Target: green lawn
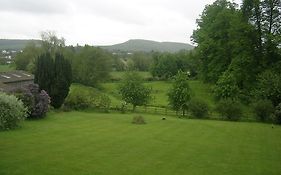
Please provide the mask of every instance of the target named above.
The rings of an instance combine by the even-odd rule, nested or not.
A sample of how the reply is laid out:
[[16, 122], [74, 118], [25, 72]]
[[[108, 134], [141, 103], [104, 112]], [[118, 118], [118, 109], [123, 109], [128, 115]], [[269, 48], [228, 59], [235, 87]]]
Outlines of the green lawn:
[[169, 117], [165, 121], [161, 120], [161, 116], [144, 115], [147, 125], [134, 125], [130, 123], [134, 114], [106, 114], [86, 112], [77, 112], [59, 113], [51, 112], [45, 120], [25, 121], [21, 128], [10, 131], [0, 132], [0, 175], [23, 175], [40, 174], [59, 175], [63, 174], [72, 175], [80, 174], [109, 175], [181, 175], [185, 174], [200, 175], [206, 174], [211, 175], [281, 175], [281, 126], [275, 126], [274, 130], [268, 124], [201, 120], [187, 120]]

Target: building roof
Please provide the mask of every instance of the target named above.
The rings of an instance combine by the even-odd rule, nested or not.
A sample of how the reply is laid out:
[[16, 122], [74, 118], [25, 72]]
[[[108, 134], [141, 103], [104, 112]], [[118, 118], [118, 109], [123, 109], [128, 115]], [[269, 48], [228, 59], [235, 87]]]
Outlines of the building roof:
[[34, 75], [31, 74], [23, 71], [10, 71], [8, 72], [0, 72], [0, 84], [5, 84], [9, 83], [25, 81], [29, 81], [34, 79]]

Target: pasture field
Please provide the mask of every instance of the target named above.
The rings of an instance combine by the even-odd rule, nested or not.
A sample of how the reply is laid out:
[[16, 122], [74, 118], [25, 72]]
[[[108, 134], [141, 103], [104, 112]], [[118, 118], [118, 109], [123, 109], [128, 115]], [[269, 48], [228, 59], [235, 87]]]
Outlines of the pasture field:
[[[169, 81], [148, 81], [144, 83], [147, 87], [151, 87], [152, 89], [152, 95], [151, 93], [152, 98], [149, 104], [149, 105], [154, 106], [164, 107], [168, 106], [168, 98], [167, 94], [169, 90], [171, 87], [171, 82]], [[192, 91], [192, 95], [194, 98], [198, 98], [204, 100], [210, 107], [214, 107], [214, 100], [212, 96], [211, 91], [210, 85], [202, 83], [201, 81], [195, 80], [190, 80], [189, 83], [190, 87]], [[116, 99], [121, 99], [121, 97], [118, 93], [118, 86], [119, 82], [114, 82], [112, 83], [103, 83], [102, 85], [104, 93], [109, 94], [109, 95], [118, 98]]]
[[200, 175], [247, 175], [251, 174], [258, 175], [281, 175], [281, 126], [275, 126], [272, 130], [271, 125], [259, 123], [235, 122], [204, 120], [185, 120], [174, 117], [167, 117], [167, 120], [161, 120], [162, 116], [156, 115], [143, 115], [146, 120], [147, 124], [143, 125], [131, 125], [132, 117], [137, 114], [102, 113], [86, 112], [50, 112], [45, 119], [25, 121], [19, 129], [8, 131], [0, 132], [0, 175], [7, 175], [59, 175], [63, 174], [72, 175], [80, 174], [109, 175], [127, 175], [181, 175], [185, 174]]
[[[110, 73], [110, 77], [113, 79], [120, 80], [122, 80], [124, 76], [126, 73], [125, 71], [122, 71], [118, 72], [120, 71], [115, 71]], [[137, 72], [143, 79], [152, 78], [152, 76], [150, 72], [138, 71]]]

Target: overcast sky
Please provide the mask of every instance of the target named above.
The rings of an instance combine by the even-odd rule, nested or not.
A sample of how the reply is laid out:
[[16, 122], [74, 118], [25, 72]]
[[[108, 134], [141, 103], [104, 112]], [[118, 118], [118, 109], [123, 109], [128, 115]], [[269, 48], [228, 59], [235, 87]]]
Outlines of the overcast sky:
[[[214, 0], [0, 0], [0, 38], [9, 39], [36, 39], [40, 38], [40, 31], [44, 31], [48, 30], [55, 31], [59, 37], [64, 37], [67, 44], [77, 44], [104, 45], [120, 43], [130, 39], [146, 39], [160, 41], [169, 41], [189, 43], [192, 32], [196, 27], [196, 20], [203, 10], [205, 5], [214, 2]], [[240, 3], [242, 0], [235, 0], [236, 3]]]

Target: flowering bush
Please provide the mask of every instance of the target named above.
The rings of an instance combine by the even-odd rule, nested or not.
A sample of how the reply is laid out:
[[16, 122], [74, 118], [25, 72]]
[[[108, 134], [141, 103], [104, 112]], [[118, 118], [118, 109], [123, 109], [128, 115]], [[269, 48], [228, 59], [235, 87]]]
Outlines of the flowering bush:
[[22, 88], [15, 91], [15, 95], [20, 99], [21, 99], [25, 106], [27, 107], [28, 111], [28, 117], [31, 118], [43, 118], [48, 110], [48, 107], [50, 103], [50, 98], [46, 91], [42, 90], [40, 92], [39, 86], [36, 84], [30, 84]]

